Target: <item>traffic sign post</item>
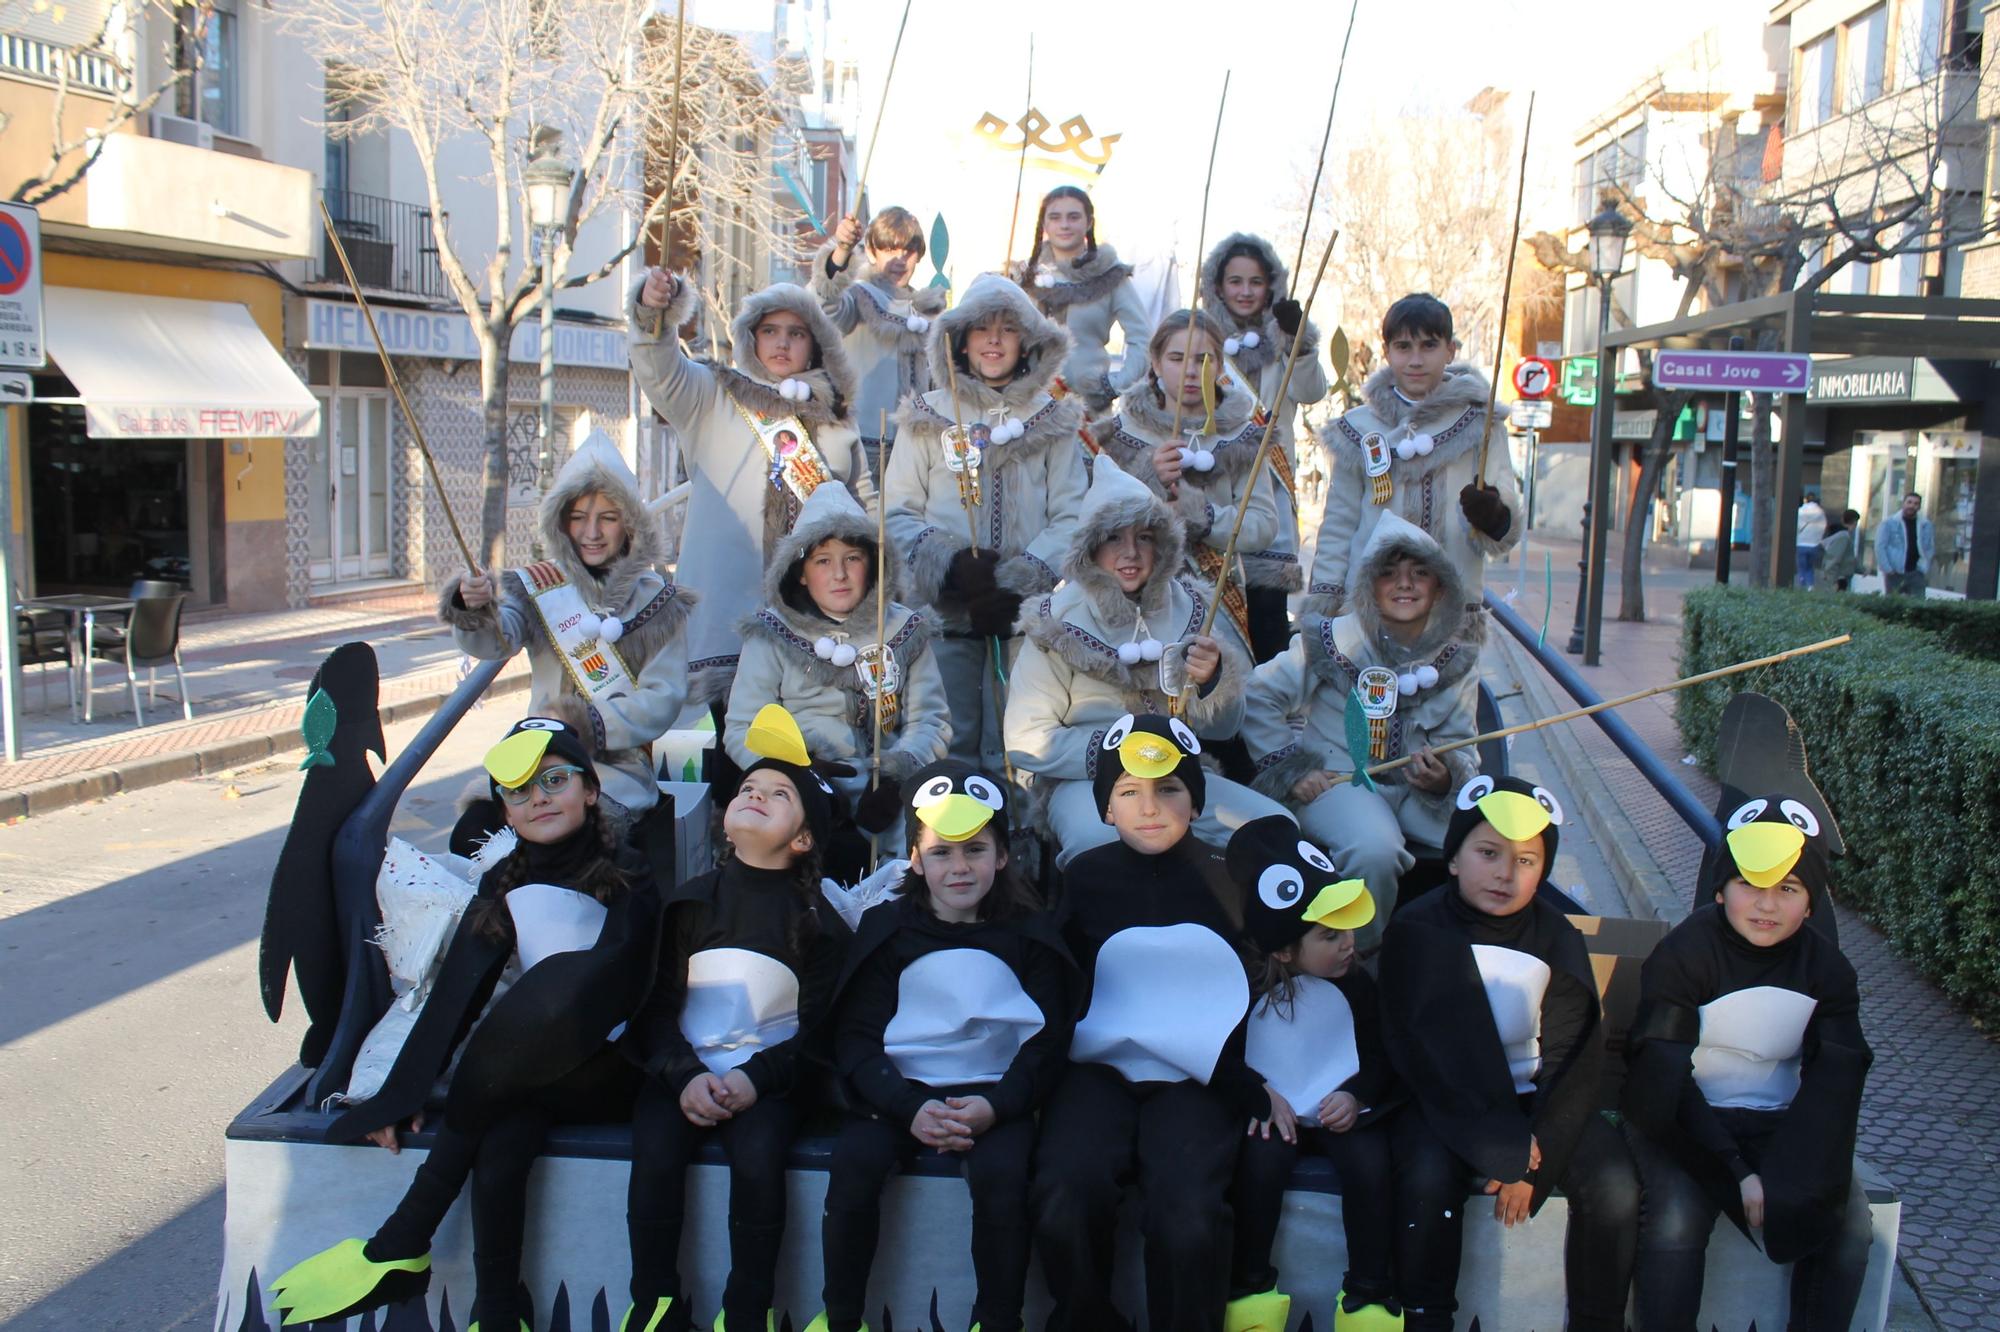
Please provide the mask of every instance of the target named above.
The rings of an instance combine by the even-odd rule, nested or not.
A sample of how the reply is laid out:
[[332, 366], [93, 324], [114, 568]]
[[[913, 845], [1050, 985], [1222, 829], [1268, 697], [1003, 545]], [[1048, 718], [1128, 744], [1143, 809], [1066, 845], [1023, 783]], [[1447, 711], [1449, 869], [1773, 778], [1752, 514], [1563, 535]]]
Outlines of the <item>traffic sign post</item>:
[[1552, 362], [1540, 357], [1527, 357], [1516, 363], [1512, 373], [1512, 381], [1517, 394], [1521, 399], [1534, 400], [1546, 399], [1554, 393], [1558, 382], [1556, 368]]
[[1732, 351], [1720, 352], [1660, 350], [1654, 357], [1654, 385], [1664, 389], [1743, 391], [1789, 394], [1806, 394], [1810, 377], [1811, 357], [1802, 354]]
[[[42, 271], [37, 210], [24, 204], [0, 203], [0, 367], [37, 370], [46, 364], [43, 336]], [[17, 761], [20, 753], [19, 731], [20, 664], [18, 643], [11, 615], [15, 586], [12, 568], [14, 537], [14, 508], [9, 431], [11, 414], [0, 406], [0, 593], [9, 612], [5, 632], [0, 634], [0, 729], [6, 761]]]

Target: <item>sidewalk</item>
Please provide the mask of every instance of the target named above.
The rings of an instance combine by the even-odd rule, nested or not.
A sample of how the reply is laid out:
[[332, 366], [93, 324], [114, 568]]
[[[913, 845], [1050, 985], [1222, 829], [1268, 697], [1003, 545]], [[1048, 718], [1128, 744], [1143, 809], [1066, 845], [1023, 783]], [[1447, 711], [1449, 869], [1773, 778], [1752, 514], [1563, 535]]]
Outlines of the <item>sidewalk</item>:
[[[1850, 912], [1840, 912], [1841, 945], [1860, 975], [1863, 1023], [1875, 1053], [1860, 1124], [1859, 1153], [1896, 1187], [1904, 1199], [1899, 1264], [1930, 1318], [1945, 1329], [1993, 1327], [1990, 1307], [2000, 1285], [2000, 1049], [1887, 945], [1880, 933]], [[1702, 845], [1595, 725], [1585, 720], [1539, 733], [1562, 732], [1549, 747], [1572, 792], [1598, 816], [1601, 806], [1630, 825], [1610, 859], [1636, 914], [1655, 903], [1663, 914], [1690, 908]], [[1678, 678], [1682, 596], [1713, 581], [1713, 570], [1650, 564], [1646, 581], [1648, 623], [1619, 623], [1616, 550], [1608, 576], [1601, 666], [1579, 669], [1588, 683], [1606, 698]], [[1519, 562], [1488, 568], [1487, 587], [1537, 626], [1545, 608], [1543, 552], [1548, 552], [1555, 583], [1547, 642], [1560, 650], [1568, 640], [1576, 606], [1578, 543], [1531, 536], [1526, 579], [1518, 579]], [[1625, 706], [1620, 714], [1704, 803], [1713, 806], [1718, 785], [1702, 770], [1679, 762], [1684, 756], [1670, 694]], [[1531, 694], [1559, 710], [1573, 704], [1518, 651], [1512, 657]], [[1814, 759], [1823, 762], [1830, 740], [1801, 718]], [[1513, 637], [1496, 628], [1495, 636], [1513, 647]], [[1756, 688], [1754, 672], [1742, 687]]]
[[[374, 646], [381, 669], [381, 711], [385, 723], [428, 714], [459, 685], [462, 661], [428, 591], [354, 604], [238, 615], [189, 616], [182, 628], [182, 659], [195, 719], [183, 721], [171, 669], [160, 673], [157, 702], [147, 700], [143, 670], [139, 688], [147, 725], [135, 725], [122, 663], [94, 664], [94, 721], [70, 721], [65, 667], [23, 669], [20, 762], [0, 763], [0, 823], [160, 783], [222, 772], [304, 747], [299, 734], [306, 685], [325, 656], [342, 643], [359, 640]], [[519, 659], [504, 669], [488, 696], [527, 688], [527, 666]]]

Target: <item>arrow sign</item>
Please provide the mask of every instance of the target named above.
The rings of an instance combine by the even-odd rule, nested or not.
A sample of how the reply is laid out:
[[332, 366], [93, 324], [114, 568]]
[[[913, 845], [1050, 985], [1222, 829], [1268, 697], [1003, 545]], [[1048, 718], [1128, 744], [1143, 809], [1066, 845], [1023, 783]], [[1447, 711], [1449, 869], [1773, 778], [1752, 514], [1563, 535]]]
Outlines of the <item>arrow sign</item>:
[[1812, 360], [1808, 355], [1779, 353], [1677, 351], [1662, 350], [1654, 359], [1654, 383], [1659, 388], [1766, 392], [1803, 394], [1807, 391]]

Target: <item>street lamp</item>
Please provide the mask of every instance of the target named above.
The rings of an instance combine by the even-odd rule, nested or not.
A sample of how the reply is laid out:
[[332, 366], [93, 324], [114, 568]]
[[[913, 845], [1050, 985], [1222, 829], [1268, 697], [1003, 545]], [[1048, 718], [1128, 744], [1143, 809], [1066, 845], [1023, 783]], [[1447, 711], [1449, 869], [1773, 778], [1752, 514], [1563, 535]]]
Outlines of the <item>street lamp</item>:
[[1605, 557], [1603, 537], [1608, 526], [1611, 435], [1615, 356], [1607, 346], [1611, 304], [1611, 283], [1623, 267], [1627, 240], [1633, 228], [1619, 210], [1614, 199], [1606, 195], [1599, 213], [1588, 222], [1590, 267], [1599, 288], [1599, 324], [1597, 348], [1597, 401], [1594, 413], [1588, 496], [1584, 508], [1584, 543], [1577, 614], [1568, 650], [1584, 655], [1584, 665], [1597, 665]]
[[[556, 250], [567, 219], [575, 171], [562, 155], [562, 131], [544, 126], [533, 129], [530, 158], [522, 173], [529, 223], [539, 244], [542, 275], [540, 305], [540, 394], [538, 482], [539, 493], [545, 497], [553, 483], [554, 377], [554, 267]], [[544, 558], [537, 525], [532, 557]]]

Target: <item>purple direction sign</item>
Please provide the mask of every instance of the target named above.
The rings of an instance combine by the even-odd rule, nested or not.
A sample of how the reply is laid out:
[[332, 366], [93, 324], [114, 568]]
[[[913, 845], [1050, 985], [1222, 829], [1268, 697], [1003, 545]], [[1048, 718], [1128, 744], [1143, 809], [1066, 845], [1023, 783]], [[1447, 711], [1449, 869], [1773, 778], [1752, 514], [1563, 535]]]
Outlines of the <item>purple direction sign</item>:
[[1717, 351], [1684, 351], [1660, 350], [1654, 358], [1654, 380], [1657, 387], [1671, 389], [1703, 389], [1804, 394], [1807, 390], [1810, 376], [1811, 357], [1800, 354]]

